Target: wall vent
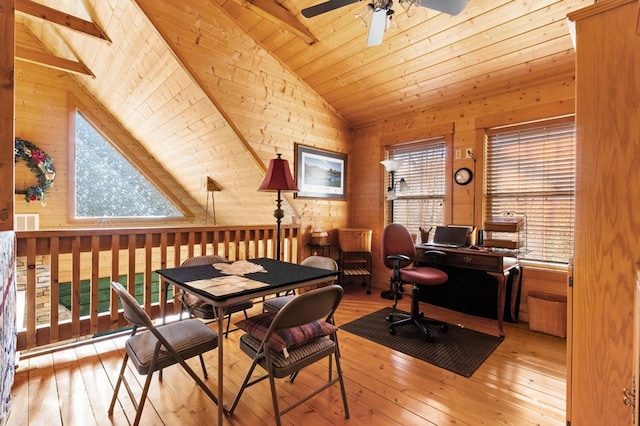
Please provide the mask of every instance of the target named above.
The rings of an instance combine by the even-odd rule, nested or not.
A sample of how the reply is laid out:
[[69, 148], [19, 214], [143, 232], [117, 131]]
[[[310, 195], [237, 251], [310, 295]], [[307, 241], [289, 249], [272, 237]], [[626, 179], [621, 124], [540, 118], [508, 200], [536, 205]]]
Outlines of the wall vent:
[[39, 230], [39, 214], [15, 214], [15, 231], [32, 231]]

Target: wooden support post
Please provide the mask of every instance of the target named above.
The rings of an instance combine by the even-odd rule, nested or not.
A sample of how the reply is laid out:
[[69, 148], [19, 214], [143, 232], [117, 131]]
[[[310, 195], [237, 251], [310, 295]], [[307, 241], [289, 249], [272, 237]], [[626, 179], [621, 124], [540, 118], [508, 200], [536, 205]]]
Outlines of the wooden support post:
[[0, 112], [0, 170], [0, 231], [13, 230], [15, 203], [14, 191], [15, 185], [14, 178], [15, 174], [14, 149], [15, 119], [15, 104], [14, 99], [15, 93], [14, 76], [15, 36], [15, 8], [14, 0], [0, 0]]

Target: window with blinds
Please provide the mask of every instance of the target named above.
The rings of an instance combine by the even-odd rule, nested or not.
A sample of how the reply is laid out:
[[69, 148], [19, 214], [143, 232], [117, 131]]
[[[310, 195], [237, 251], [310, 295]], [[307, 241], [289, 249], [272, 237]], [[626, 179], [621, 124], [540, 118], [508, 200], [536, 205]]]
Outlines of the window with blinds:
[[[438, 138], [387, 147], [388, 158], [402, 161], [402, 165], [395, 175], [395, 194], [397, 198], [390, 202], [387, 221], [402, 224], [412, 233], [420, 235], [419, 228], [440, 225], [444, 220], [445, 172], [446, 149], [444, 136]], [[397, 184], [403, 177], [409, 186], [404, 190], [400, 191]], [[388, 186], [392, 185], [388, 176], [387, 181]]]
[[501, 217], [507, 212], [515, 212], [516, 216], [523, 215], [526, 219], [526, 248], [530, 251], [524, 258], [548, 262], [556, 262], [567, 263], [573, 252], [575, 201], [575, 134], [574, 117], [489, 130], [485, 155], [486, 193], [486, 205], [487, 219]]

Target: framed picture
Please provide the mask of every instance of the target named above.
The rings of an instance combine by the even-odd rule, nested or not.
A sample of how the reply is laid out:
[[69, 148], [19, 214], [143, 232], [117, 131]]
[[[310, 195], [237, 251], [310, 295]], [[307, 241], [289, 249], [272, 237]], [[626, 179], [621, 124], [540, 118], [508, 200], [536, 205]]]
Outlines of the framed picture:
[[329, 198], [346, 200], [347, 168], [347, 155], [310, 148], [296, 143], [295, 148], [295, 174], [299, 191], [296, 196], [298, 197], [321, 198]]

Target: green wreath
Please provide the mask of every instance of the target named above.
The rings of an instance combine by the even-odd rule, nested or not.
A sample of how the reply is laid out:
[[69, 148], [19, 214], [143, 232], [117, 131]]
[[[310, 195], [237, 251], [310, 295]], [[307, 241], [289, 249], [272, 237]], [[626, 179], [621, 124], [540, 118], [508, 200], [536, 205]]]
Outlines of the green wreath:
[[53, 185], [56, 173], [52, 158], [48, 154], [41, 150], [34, 144], [19, 138], [15, 138], [14, 152], [15, 162], [24, 160], [29, 168], [34, 174], [38, 181], [38, 186], [31, 186], [25, 189], [16, 189], [15, 194], [25, 194], [25, 201], [28, 203], [32, 201], [40, 201], [44, 204], [45, 195]]

